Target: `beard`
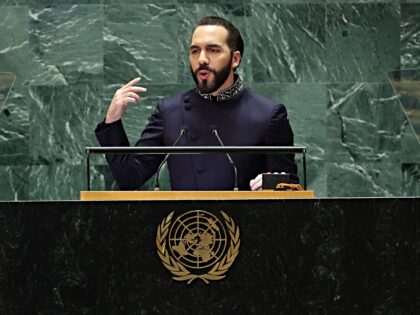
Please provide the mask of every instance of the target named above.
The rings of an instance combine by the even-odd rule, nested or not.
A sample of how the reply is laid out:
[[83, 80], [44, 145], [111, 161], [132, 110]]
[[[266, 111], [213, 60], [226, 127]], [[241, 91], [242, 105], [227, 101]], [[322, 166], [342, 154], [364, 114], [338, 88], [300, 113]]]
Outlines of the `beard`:
[[[233, 57], [233, 54], [232, 54], [229, 61], [223, 68], [218, 71], [205, 65], [199, 67], [194, 71], [190, 66], [191, 73], [194, 80], [200, 92], [204, 94], [209, 94], [214, 92], [218, 90], [224, 83], [228, 79], [231, 69], [231, 65]], [[214, 74], [214, 79], [210, 80], [206, 79], [201, 81], [198, 78], [198, 72], [201, 70], [206, 70]]]

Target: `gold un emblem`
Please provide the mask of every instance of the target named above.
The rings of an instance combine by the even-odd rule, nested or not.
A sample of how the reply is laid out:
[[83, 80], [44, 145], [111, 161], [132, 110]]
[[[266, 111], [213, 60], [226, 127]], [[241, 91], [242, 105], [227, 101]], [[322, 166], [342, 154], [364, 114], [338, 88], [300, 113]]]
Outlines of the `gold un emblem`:
[[173, 279], [180, 281], [185, 281], [189, 284], [196, 279], [201, 279], [207, 284], [212, 280], [220, 280], [224, 278], [226, 273], [233, 263], [239, 252], [240, 242], [240, 232], [232, 218], [222, 211], [223, 223], [213, 214], [202, 210], [194, 210], [185, 213], [176, 218], [173, 218], [174, 212], [171, 212], [162, 222], [158, 227], [156, 239], [157, 251], [160, 258], [163, 264], [173, 275]]

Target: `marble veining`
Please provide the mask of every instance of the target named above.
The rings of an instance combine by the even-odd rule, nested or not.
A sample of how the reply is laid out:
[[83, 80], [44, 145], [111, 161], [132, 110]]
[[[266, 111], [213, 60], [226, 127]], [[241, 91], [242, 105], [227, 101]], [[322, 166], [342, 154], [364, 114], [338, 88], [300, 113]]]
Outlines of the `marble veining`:
[[[8, 102], [0, 113], [0, 168], [5, 180], [0, 181], [0, 200], [78, 199], [78, 191], [86, 186], [84, 147], [97, 145], [93, 132], [96, 124], [101, 121], [116, 89], [135, 76], [141, 76], [143, 85], [149, 89], [142, 104], [130, 107], [124, 122], [131, 144], [136, 141], [158, 99], [189, 89], [194, 86], [188, 63], [189, 40], [196, 20], [206, 15], [220, 15], [233, 21], [241, 31], [246, 47], [239, 73], [248, 87], [286, 105], [295, 134], [295, 143], [308, 146], [308, 181], [310, 189], [314, 189], [319, 197], [344, 196], [391, 196], [420, 194], [416, 169], [420, 159], [420, 149], [416, 137], [388, 80], [388, 72], [400, 69], [411, 69], [419, 66], [419, 1], [369, 0], [272, 0], [256, 1], [182, 0], [148, 1], [136, 3], [125, 0], [70, 0], [50, 1], [4, 0], [0, 2], [0, 71], [15, 72], [17, 79]], [[92, 163], [92, 185], [99, 188], [116, 189], [103, 158]], [[169, 189], [168, 176], [165, 172], [161, 181]]]

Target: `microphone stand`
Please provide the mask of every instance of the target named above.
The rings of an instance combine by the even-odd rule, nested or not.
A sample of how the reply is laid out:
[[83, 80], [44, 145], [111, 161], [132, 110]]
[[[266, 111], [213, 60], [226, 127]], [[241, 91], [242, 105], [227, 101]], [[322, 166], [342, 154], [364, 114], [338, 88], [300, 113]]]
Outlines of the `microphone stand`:
[[[160, 171], [164, 164], [167, 160], [170, 154], [171, 153], [167, 153], [164, 158], [162, 162], [160, 164], [156, 173], [154, 183], [154, 189], [155, 191], [159, 191], [160, 190], [159, 177]], [[180, 133], [174, 143], [173, 146], [174, 147], [176, 146], [182, 137], [188, 130], [187, 126], [183, 126], [180, 131]]]
[[[227, 152], [226, 151], [226, 155], [228, 159], [234, 170], [235, 175], [234, 178], [235, 182], [234, 189], [232, 190], [237, 191], [239, 190], [238, 185], [238, 176], [237, 169], [229, 153]], [[221, 146], [224, 147], [224, 145], [221, 139], [218, 134], [216, 127], [212, 126], [210, 126], [212, 134], [214, 134]]]

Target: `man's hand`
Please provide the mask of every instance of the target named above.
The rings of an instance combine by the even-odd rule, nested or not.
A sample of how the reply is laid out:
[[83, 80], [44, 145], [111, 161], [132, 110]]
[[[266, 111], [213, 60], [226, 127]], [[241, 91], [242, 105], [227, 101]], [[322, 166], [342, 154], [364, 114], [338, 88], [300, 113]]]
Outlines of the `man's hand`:
[[[264, 174], [259, 174], [256, 178], [252, 179], [249, 184], [252, 191], [261, 190], [262, 188], [262, 179]], [[270, 172], [266, 172], [265, 174], [273, 174]], [[274, 172], [274, 174], [279, 174], [276, 172]]]
[[138, 77], [129, 82], [118, 90], [116, 92], [108, 109], [105, 120], [105, 123], [111, 123], [121, 119], [128, 107], [129, 103], [138, 103], [141, 99], [138, 93], [147, 91], [147, 89], [142, 87], [136, 86], [136, 85], [141, 79]]
[[256, 178], [251, 180], [250, 183], [250, 187], [252, 191], [254, 191], [261, 190], [262, 186], [262, 174], [259, 174]]

